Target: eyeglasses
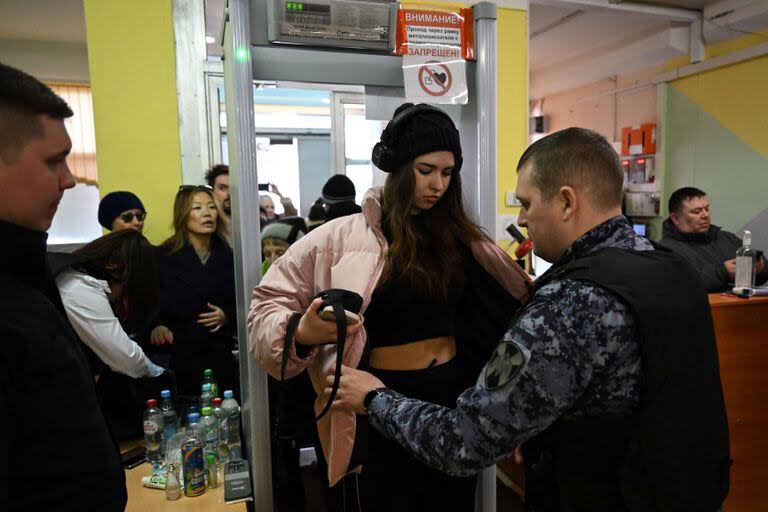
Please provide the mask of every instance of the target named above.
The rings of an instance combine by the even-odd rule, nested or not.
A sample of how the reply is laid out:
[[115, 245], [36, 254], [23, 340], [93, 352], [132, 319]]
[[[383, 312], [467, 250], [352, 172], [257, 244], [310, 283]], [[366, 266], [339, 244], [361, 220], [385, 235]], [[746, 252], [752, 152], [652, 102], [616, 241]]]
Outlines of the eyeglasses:
[[132, 222], [135, 216], [138, 221], [143, 222], [147, 215], [147, 211], [141, 211], [138, 213], [130, 212], [126, 212], [118, 216], [123, 222], [128, 223]]
[[179, 192], [183, 191], [185, 192], [197, 190], [203, 191], [210, 192], [213, 190], [210, 186], [206, 185], [181, 185], [178, 190]]

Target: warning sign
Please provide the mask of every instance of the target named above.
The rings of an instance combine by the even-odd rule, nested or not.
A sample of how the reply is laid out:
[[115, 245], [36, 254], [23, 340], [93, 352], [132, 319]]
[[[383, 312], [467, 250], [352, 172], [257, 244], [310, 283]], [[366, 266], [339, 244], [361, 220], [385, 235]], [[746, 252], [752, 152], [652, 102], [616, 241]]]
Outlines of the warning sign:
[[405, 96], [408, 101], [453, 104], [466, 104], [468, 97], [465, 68], [465, 61], [461, 59], [442, 61], [421, 56], [412, 56], [408, 55], [404, 58], [404, 72]]
[[466, 59], [473, 59], [473, 21], [471, 9], [462, 9], [455, 11], [400, 9], [398, 13], [397, 48], [398, 53], [403, 56], [403, 67], [406, 99], [413, 102], [424, 101], [432, 103], [459, 104], [467, 104], [468, 96], [466, 81]]
[[427, 56], [441, 58], [462, 58], [468, 60], [474, 60], [473, 49], [474, 45], [472, 9], [462, 9], [456, 12], [401, 9], [398, 12], [398, 24], [396, 53], [400, 55], [410, 55]]

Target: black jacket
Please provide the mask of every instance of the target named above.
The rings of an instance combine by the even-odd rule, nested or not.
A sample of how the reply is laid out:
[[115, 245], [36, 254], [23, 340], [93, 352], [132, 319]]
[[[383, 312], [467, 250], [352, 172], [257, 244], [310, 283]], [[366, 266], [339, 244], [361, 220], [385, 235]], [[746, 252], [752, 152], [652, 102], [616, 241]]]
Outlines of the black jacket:
[[[233, 252], [226, 242], [214, 235], [211, 244], [211, 256], [204, 266], [190, 244], [175, 253], [170, 253], [167, 245], [159, 246], [156, 253], [160, 282], [160, 307], [155, 325], [165, 325], [173, 332], [174, 344], [162, 346], [161, 351], [170, 355], [170, 367], [176, 374], [179, 393], [183, 395], [199, 395], [204, 369], [212, 368], [222, 390], [235, 388], [235, 363], [231, 352], [235, 345], [233, 337], [236, 333], [236, 305]], [[208, 328], [197, 323], [199, 314], [210, 312], [207, 302], [217, 306], [225, 312], [228, 322], [217, 333], [210, 333]]]
[[96, 397], [94, 382], [76, 335], [68, 324], [58, 291], [46, 264], [46, 234], [28, 230], [0, 220], [0, 238], [5, 242], [0, 257], [0, 366], [0, 409], [3, 413], [5, 434], [0, 453], [0, 510], [34, 510], [123, 511], [127, 500], [124, 475], [117, 447], [110, 435]]
[[[695, 267], [700, 275], [706, 292], [719, 292], [728, 289], [732, 281], [729, 276], [724, 265], [725, 261], [735, 258], [737, 249], [742, 245], [742, 241], [735, 235], [712, 224], [706, 233], [683, 233], [667, 218], [663, 224], [663, 237], [660, 243], [681, 256]], [[756, 284], [762, 284], [768, 281], [768, 264], [763, 271], [756, 276]]]

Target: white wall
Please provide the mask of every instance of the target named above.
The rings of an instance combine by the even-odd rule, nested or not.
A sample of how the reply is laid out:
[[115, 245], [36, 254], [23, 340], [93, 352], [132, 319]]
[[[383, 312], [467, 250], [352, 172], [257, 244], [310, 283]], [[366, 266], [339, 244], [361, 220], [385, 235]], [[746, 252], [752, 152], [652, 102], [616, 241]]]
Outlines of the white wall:
[[87, 47], [85, 43], [31, 41], [21, 40], [8, 40], [0, 39], [0, 62], [20, 69], [34, 76], [39, 79], [47, 81], [89, 83], [89, 73]]
[[48, 244], [64, 244], [89, 242], [103, 235], [102, 229], [98, 222], [98, 207], [100, 199], [97, 187], [78, 183], [76, 187], [65, 192], [49, 232]]

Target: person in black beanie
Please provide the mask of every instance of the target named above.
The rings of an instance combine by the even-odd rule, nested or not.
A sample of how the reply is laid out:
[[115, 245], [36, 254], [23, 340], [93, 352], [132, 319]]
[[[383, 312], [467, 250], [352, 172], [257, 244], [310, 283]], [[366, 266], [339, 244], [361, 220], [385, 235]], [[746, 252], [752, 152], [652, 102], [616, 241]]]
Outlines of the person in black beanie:
[[126, 191], [116, 191], [108, 194], [103, 197], [99, 205], [98, 212], [98, 221], [106, 230], [115, 231], [122, 229], [133, 229], [142, 233], [144, 224], [147, 213], [140, 199], [133, 193]]
[[326, 223], [337, 218], [361, 212], [361, 207], [355, 203], [356, 191], [353, 183], [346, 175], [336, 174], [329, 179], [323, 187], [322, 192], [322, 198], [326, 205]]
[[[254, 291], [249, 319], [251, 353], [275, 378], [299, 378], [305, 369], [319, 395], [307, 423], [316, 430], [323, 449], [317, 451], [318, 465], [328, 477], [327, 509], [376, 512], [437, 510], [474, 511], [475, 477], [450, 477], [422, 463], [376, 429], [366, 429], [365, 416], [336, 410], [338, 382], [328, 371], [335, 366], [337, 352], [318, 346], [337, 339], [336, 323], [320, 318], [323, 299], [312, 300], [316, 293], [339, 288], [359, 295], [364, 322], [348, 323], [341, 362], [348, 367], [366, 367], [393, 389], [438, 405], [453, 406], [461, 391], [472, 385], [528, 291], [529, 277], [471, 220], [463, 205], [461, 180], [462, 152], [459, 133], [447, 113], [428, 105], [405, 104], [398, 108], [372, 152], [372, 163], [388, 174], [384, 187], [373, 187], [363, 197], [361, 213], [334, 219], [295, 242], [270, 268]], [[355, 189], [346, 176], [333, 176], [323, 189], [323, 199], [331, 205], [354, 204]], [[361, 473], [352, 471], [362, 463]]]

